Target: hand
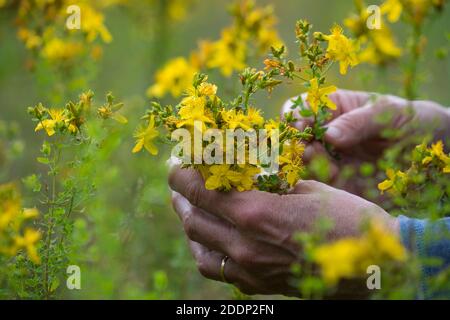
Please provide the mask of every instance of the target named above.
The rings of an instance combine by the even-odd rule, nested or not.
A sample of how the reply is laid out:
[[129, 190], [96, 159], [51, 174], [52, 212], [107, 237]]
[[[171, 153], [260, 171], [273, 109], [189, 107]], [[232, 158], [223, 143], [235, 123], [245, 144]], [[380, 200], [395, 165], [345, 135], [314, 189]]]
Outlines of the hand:
[[247, 294], [275, 294], [298, 295], [298, 291], [290, 285], [291, 274], [290, 266], [299, 259], [300, 248], [293, 238], [294, 233], [312, 231], [315, 220], [322, 216], [326, 217], [334, 222], [334, 227], [328, 234], [329, 240], [359, 235], [361, 223], [370, 218], [377, 219], [393, 232], [398, 232], [397, 220], [389, 215], [381, 208], [359, 197], [314, 181], [302, 181], [295, 188], [292, 193], [285, 195], [272, 194], [259, 191], [238, 192], [234, 191], [226, 193], [206, 190], [200, 174], [194, 170], [176, 168], [171, 173], [169, 183], [173, 191], [173, 206], [182, 221], [200, 272], [207, 278], [221, 281], [220, 267], [223, 256], [229, 256], [225, 270], [226, 279]]
[[[357, 175], [343, 184], [338, 183], [338, 175], [342, 170], [344, 166], [352, 166], [357, 173], [360, 165], [364, 162], [375, 163], [382, 155], [384, 150], [396, 142], [396, 140], [383, 138], [384, 129], [403, 129], [405, 134], [432, 133], [436, 139], [442, 139], [450, 135], [450, 112], [435, 103], [424, 101], [417, 101], [411, 102], [395, 96], [382, 96], [373, 102], [369, 93], [355, 91], [339, 90], [329, 96], [337, 104], [337, 110], [332, 112], [332, 119], [327, 125], [328, 129], [325, 135], [325, 141], [333, 146], [338, 152], [340, 156], [340, 161], [330, 158], [320, 142], [314, 142], [308, 145], [305, 151], [305, 159], [307, 163], [319, 155], [327, 157], [330, 163], [330, 183], [355, 194], [362, 195], [366, 187], [366, 179]], [[302, 118], [296, 111], [294, 115], [298, 120], [295, 124], [300, 130], [310, 124], [311, 119]], [[282, 108], [282, 114], [292, 111], [291, 107], [292, 103], [289, 99]], [[390, 114], [390, 121], [381, 124], [379, 118], [386, 114]]]

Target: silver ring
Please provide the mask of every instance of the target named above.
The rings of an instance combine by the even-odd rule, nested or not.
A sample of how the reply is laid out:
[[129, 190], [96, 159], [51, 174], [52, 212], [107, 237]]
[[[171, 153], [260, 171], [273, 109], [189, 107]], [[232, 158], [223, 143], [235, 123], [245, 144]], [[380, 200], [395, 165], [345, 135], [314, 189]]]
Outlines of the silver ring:
[[225, 265], [227, 261], [229, 258], [228, 256], [224, 256], [224, 257], [221, 262], [220, 273], [221, 280], [226, 283], [229, 283], [229, 280], [228, 282], [225, 276]]

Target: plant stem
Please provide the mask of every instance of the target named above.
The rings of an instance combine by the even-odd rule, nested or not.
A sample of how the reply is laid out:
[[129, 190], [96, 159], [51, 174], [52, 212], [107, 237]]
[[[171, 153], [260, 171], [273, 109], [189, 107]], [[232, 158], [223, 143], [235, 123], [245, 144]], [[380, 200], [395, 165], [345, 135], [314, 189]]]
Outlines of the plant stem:
[[420, 45], [422, 33], [422, 26], [419, 24], [413, 26], [413, 37], [411, 47], [411, 60], [410, 64], [406, 73], [405, 84], [405, 95], [409, 100], [413, 100], [417, 98], [417, 89], [418, 81], [417, 77], [418, 73], [418, 64], [420, 57], [420, 52], [421, 50]]
[[[61, 153], [61, 150], [59, 149], [57, 154], [53, 156], [53, 160], [50, 169], [52, 176], [51, 198], [49, 212], [47, 233], [46, 236], [46, 246], [45, 250], [46, 254], [44, 266], [44, 294], [45, 299], [50, 299], [49, 271], [49, 267], [51, 246], [52, 235], [54, 227], [54, 213], [56, 198], [56, 193], [57, 165], [59, 161]], [[52, 150], [55, 150], [59, 144], [53, 142], [52, 146]]]

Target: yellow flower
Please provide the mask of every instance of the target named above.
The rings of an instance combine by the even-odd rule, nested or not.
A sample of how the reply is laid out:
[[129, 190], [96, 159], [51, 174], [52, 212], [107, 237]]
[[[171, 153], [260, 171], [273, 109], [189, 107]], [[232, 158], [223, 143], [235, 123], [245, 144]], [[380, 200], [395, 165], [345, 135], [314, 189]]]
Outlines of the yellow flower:
[[45, 130], [48, 135], [49, 136], [53, 136], [55, 133], [55, 129], [58, 125], [65, 124], [66, 118], [64, 113], [64, 109], [50, 109], [47, 111], [50, 117], [50, 119], [46, 119], [39, 122], [35, 129], [35, 132], [39, 131], [43, 129]]
[[394, 193], [395, 192], [397, 191], [402, 192], [406, 186], [408, 179], [408, 178], [407, 174], [401, 171], [399, 171], [395, 172], [394, 170], [390, 168], [386, 170], [386, 175], [389, 178], [378, 184], [378, 188], [381, 192], [383, 195], [384, 191], [385, 191], [393, 189]]
[[245, 121], [250, 127], [257, 126], [259, 127], [263, 125], [264, 123], [264, 119], [261, 115], [261, 111], [255, 108], [251, 107], [249, 107], [247, 111], [247, 115], [245, 117]]
[[205, 185], [206, 189], [210, 190], [214, 190], [218, 189], [227, 191], [231, 189], [231, 183], [239, 183], [241, 176], [238, 172], [231, 170], [229, 165], [225, 164], [220, 165], [214, 165], [209, 168], [211, 174], [207, 180], [206, 179]]
[[42, 39], [41, 37], [37, 35], [35, 31], [26, 29], [21, 27], [18, 31], [18, 37], [24, 42], [27, 49], [31, 49], [38, 48], [42, 43]]
[[37, 208], [27, 208], [23, 210], [23, 217], [26, 219], [30, 219], [37, 218], [39, 216], [39, 212]]
[[80, 55], [83, 51], [83, 47], [81, 43], [65, 41], [58, 38], [53, 38], [47, 42], [46, 42], [42, 50], [42, 55], [48, 60], [57, 62], [60, 61], [70, 60]]
[[207, 96], [212, 97], [210, 96], [215, 96], [217, 92], [217, 87], [216, 85], [205, 82], [204, 82], [202, 83], [201, 83], [198, 89], [200, 97], [201, 96]]
[[204, 126], [207, 123], [214, 123], [214, 122], [209, 114], [209, 112], [205, 109], [206, 105], [206, 97], [201, 97], [191, 96], [184, 99], [181, 103], [182, 107], [180, 109], [178, 113], [181, 119], [177, 124], [178, 128], [185, 126], [194, 126], [194, 122], [199, 121], [203, 123]]
[[247, 130], [251, 129], [251, 127], [242, 111], [239, 111], [235, 109], [227, 110], [221, 110], [221, 114], [223, 121], [227, 124], [227, 128], [230, 129], [243, 128], [241, 129]]
[[158, 148], [154, 145], [153, 140], [159, 136], [159, 132], [155, 127], [155, 117], [156, 116], [152, 115], [149, 120], [149, 124], [148, 124], [147, 128], [142, 128], [138, 129], [134, 136], [136, 139], [136, 144], [132, 151], [134, 153], [139, 153], [144, 147], [151, 155], [158, 155]]
[[324, 37], [328, 42], [327, 57], [340, 63], [340, 74], [346, 74], [349, 66], [353, 67], [358, 64], [357, 54], [358, 50], [357, 46], [353, 40], [349, 39], [343, 34], [343, 30], [340, 26], [336, 25], [331, 30], [331, 35], [325, 35]]
[[183, 57], [178, 57], [168, 62], [161, 70], [157, 71], [155, 78], [155, 84], [150, 87], [147, 91], [147, 95], [160, 98], [169, 93], [174, 97], [178, 97], [186, 90], [192, 86], [193, 79], [198, 70], [193, 66]]
[[82, 18], [81, 29], [87, 34], [87, 38], [88, 42], [93, 42], [99, 35], [105, 43], [109, 43], [112, 41], [112, 37], [110, 33], [104, 24], [104, 18], [103, 14], [97, 11], [90, 6], [86, 4], [81, 5]]
[[235, 34], [234, 29], [229, 28], [222, 31], [222, 35], [221, 39], [213, 43], [212, 42], [210, 56], [206, 66], [209, 68], [216, 68], [220, 69], [223, 75], [227, 77], [231, 76], [234, 71], [242, 71], [246, 66], [246, 62], [245, 64], [247, 54], [245, 42], [239, 37], [241, 36]]
[[432, 144], [431, 148], [429, 148], [425, 150], [429, 155], [425, 156], [422, 161], [422, 165], [427, 165], [433, 161], [433, 159], [435, 159], [439, 160], [439, 164], [442, 169], [444, 173], [449, 173], [450, 169], [450, 157], [444, 153], [444, 146], [442, 141], [439, 141], [433, 144]]
[[23, 236], [17, 236], [15, 239], [15, 244], [18, 250], [20, 248], [25, 248], [27, 252], [27, 254], [30, 260], [37, 264], [41, 263], [40, 262], [40, 258], [38, 255], [37, 250], [35, 244], [39, 241], [41, 237], [41, 233], [38, 231], [28, 228], [26, 228]]
[[317, 247], [314, 252], [314, 260], [320, 266], [323, 278], [327, 284], [332, 285], [337, 284], [339, 280], [362, 276], [366, 274], [367, 267], [374, 264], [378, 265], [390, 261], [396, 261], [401, 262], [405, 261], [407, 256], [404, 248], [398, 238], [394, 235], [386, 231], [381, 224], [376, 223], [372, 223], [369, 229], [364, 235], [359, 238], [354, 237], [344, 238], [331, 243], [324, 244]]
[[382, 25], [382, 28], [379, 30], [374, 30], [370, 38], [370, 42], [366, 49], [361, 52], [360, 57], [360, 61], [368, 62], [374, 64], [381, 64], [388, 60], [397, 58], [401, 56], [402, 52], [401, 48], [398, 47], [395, 42], [391, 32], [387, 27]]
[[239, 174], [238, 178], [235, 180], [238, 180], [238, 183], [233, 183], [233, 184], [237, 189], [237, 190], [241, 192], [244, 191], [252, 190], [254, 186], [255, 176], [261, 172], [261, 168], [259, 168], [255, 166], [250, 165], [246, 165], [242, 167], [241, 167], [238, 174]]
[[332, 110], [336, 110], [337, 106], [331, 99], [329, 99], [328, 95], [336, 91], [338, 89], [334, 86], [329, 86], [324, 88], [320, 88], [318, 82], [318, 78], [313, 78], [310, 82], [310, 88], [307, 93], [306, 101], [308, 102], [311, 109], [317, 115], [320, 106], [326, 107]]
[[186, 15], [188, 7], [189, 1], [183, 0], [171, 0], [170, 2], [169, 0], [167, 11], [168, 9], [168, 15], [172, 20], [176, 21], [180, 21], [184, 19]]
[[280, 122], [272, 119], [270, 119], [264, 124], [264, 128], [267, 132], [267, 135], [270, 136], [273, 130], [278, 130], [280, 126]]
[[289, 142], [285, 142], [283, 146], [283, 151], [278, 160], [281, 166], [281, 170], [286, 177], [286, 181], [288, 182], [291, 187], [295, 186], [300, 179], [303, 171], [303, 163], [302, 159], [305, 149], [305, 145], [295, 140]]
[[357, 262], [362, 255], [365, 249], [365, 244], [357, 239], [350, 239], [342, 239], [330, 244], [327, 244], [320, 246], [315, 250], [314, 259], [321, 268], [322, 275], [324, 279], [329, 285], [333, 285], [337, 283], [340, 278], [349, 278], [355, 275], [357, 268]]
[[388, 21], [392, 23], [397, 22], [401, 15], [403, 8], [402, 2], [399, 0], [386, 0], [381, 6], [381, 13], [383, 14], [387, 14]]
[[286, 180], [290, 186], [291, 187], [295, 186], [300, 179], [301, 177], [301, 172], [303, 168], [299, 166], [292, 164], [287, 164], [282, 167], [282, 171], [286, 176]]
[[358, 39], [359, 44], [364, 47], [358, 55], [358, 61], [377, 65], [384, 64], [389, 61], [400, 57], [402, 53], [401, 49], [396, 44], [392, 33], [388, 26], [381, 20], [380, 25], [380, 29], [367, 29], [367, 20], [369, 16], [368, 12], [364, 9], [360, 11], [359, 15], [353, 15], [345, 20], [344, 23], [355, 35]]
[[283, 41], [281, 40], [277, 31], [273, 29], [272, 30], [264, 27], [259, 30], [257, 37], [257, 40], [259, 44], [260, 52], [265, 53], [266, 53], [266, 51], [272, 47], [277, 48], [281, 48], [283, 45]]

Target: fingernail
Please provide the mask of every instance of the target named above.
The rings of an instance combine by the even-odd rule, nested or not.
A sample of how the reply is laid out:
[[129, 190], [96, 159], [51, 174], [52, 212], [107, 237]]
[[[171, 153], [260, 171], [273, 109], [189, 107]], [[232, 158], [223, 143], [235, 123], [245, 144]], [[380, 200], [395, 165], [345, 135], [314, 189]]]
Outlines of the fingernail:
[[328, 127], [326, 134], [330, 137], [334, 139], [338, 139], [342, 136], [342, 132], [339, 128], [335, 127]]

